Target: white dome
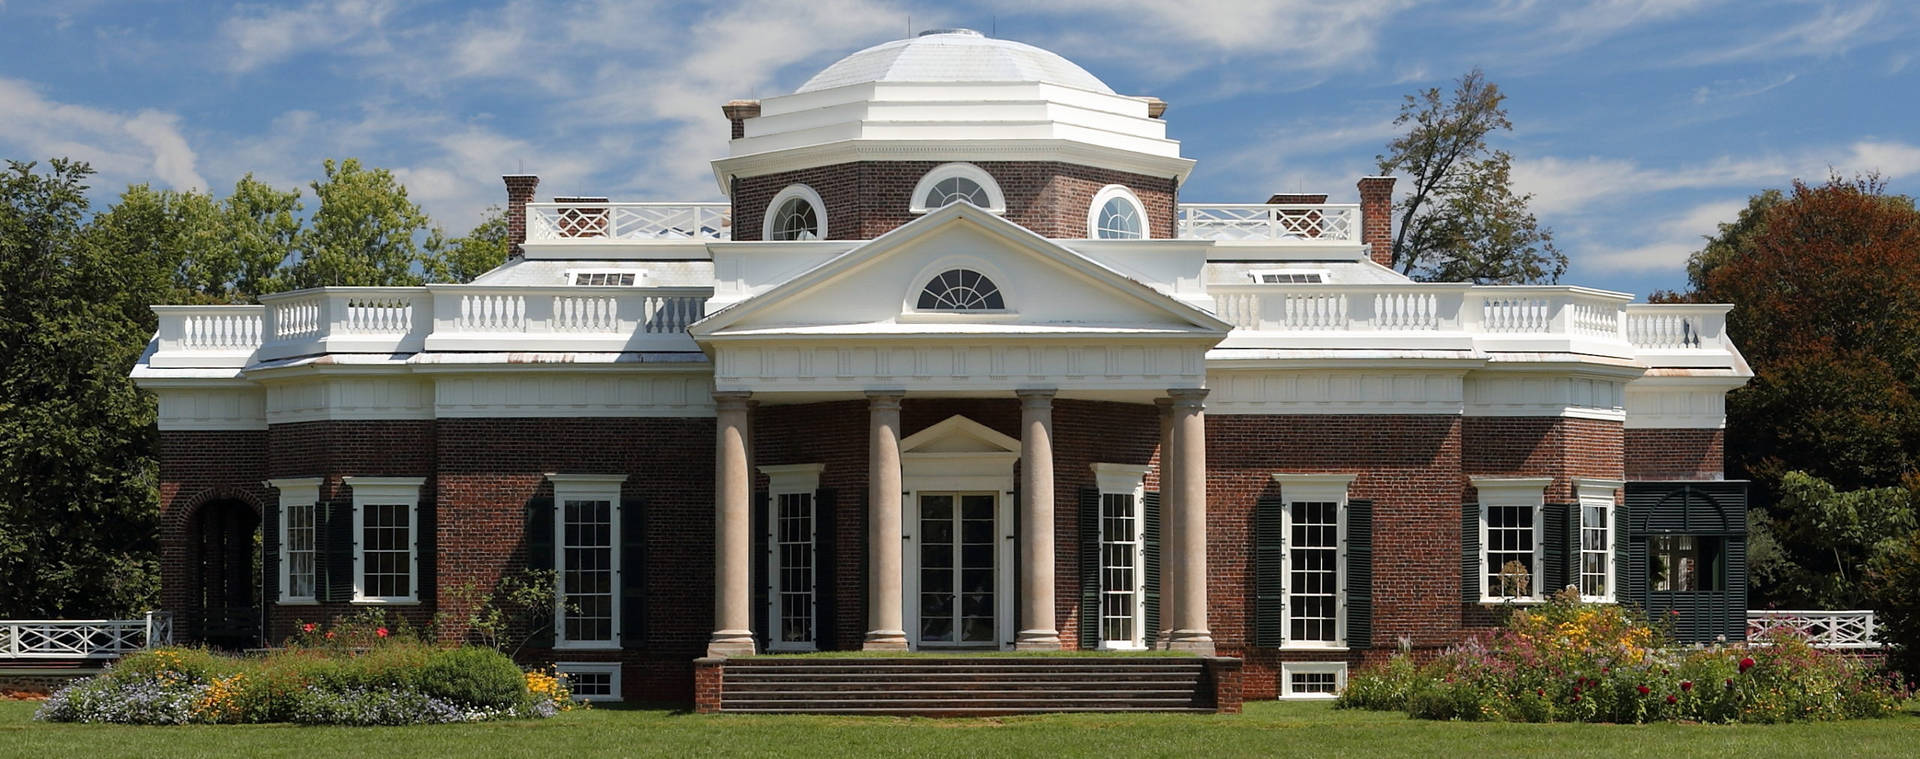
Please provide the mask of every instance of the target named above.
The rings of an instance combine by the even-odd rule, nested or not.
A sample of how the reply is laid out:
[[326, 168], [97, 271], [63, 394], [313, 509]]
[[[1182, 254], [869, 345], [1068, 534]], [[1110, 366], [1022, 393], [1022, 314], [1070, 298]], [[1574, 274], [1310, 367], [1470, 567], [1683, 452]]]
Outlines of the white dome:
[[1113, 95], [1113, 90], [1089, 72], [1055, 53], [1022, 43], [986, 37], [975, 31], [964, 29], [934, 29], [908, 39], [886, 42], [849, 55], [809, 79], [796, 92], [803, 93], [855, 84], [877, 82], [924, 83], [965, 82], [1044, 82]]

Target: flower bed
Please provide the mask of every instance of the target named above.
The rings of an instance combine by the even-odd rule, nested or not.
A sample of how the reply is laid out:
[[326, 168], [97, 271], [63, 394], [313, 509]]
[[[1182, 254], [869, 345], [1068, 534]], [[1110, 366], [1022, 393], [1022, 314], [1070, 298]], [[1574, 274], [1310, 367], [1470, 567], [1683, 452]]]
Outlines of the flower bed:
[[549, 717], [576, 706], [563, 681], [546, 672], [526, 672], [496, 650], [475, 647], [437, 648], [403, 635], [390, 635], [386, 627], [344, 625], [332, 631], [309, 625], [287, 647], [262, 656], [234, 657], [191, 648], [170, 647], [131, 654], [99, 676], [78, 681], [50, 696], [35, 715], [45, 721], [144, 724], [185, 724], [285, 722], [339, 725], [403, 725]]
[[1506, 625], [1473, 638], [1419, 667], [1403, 653], [1382, 667], [1354, 674], [1336, 704], [1342, 708], [1404, 711], [1414, 718], [1538, 722], [1622, 722], [1686, 721], [1720, 723], [1850, 719], [1890, 716], [1911, 696], [1897, 680], [1858, 661], [1812, 647], [1804, 638], [1785, 632], [1748, 644], [1684, 648], [1669, 646], [1660, 629], [1619, 606], [1557, 598], [1542, 606], [1512, 611]]

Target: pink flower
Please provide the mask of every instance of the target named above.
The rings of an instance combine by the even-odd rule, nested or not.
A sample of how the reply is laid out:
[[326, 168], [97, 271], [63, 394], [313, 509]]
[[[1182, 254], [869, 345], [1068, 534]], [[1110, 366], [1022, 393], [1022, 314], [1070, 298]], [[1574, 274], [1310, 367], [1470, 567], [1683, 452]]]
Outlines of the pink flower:
[[335, 637], [335, 633], [332, 631], [328, 631], [323, 635], [327, 639], [331, 639]]
[[312, 633], [316, 628], [316, 624], [310, 622], [303, 625], [303, 632]]
[[1670, 616], [1678, 617], [1680, 613], [1677, 609], [1673, 609], [1668, 612]]
[[1692, 681], [1682, 681], [1680, 684], [1681, 689], [1684, 691], [1689, 691], [1692, 689], [1693, 685]]
[[1755, 662], [1753, 658], [1749, 657], [1743, 657], [1739, 663], [1739, 671], [1743, 673], [1755, 666]]
[[388, 637], [389, 633], [388, 629], [384, 627], [380, 627], [375, 630], [376, 635], [381, 638], [385, 638]]

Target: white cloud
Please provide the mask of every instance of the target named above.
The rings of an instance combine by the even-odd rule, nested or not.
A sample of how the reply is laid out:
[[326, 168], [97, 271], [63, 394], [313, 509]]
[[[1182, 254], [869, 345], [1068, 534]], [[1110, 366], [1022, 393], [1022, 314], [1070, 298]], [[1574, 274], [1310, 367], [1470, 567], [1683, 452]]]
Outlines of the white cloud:
[[1748, 202], [1738, 199], [1724, 199], [1701, 204], [1681, 213], [1655, 222], [1646, 231], [1646, 237], [1657, 241], [1631, 248], [1587, 250], [1580, 254], [1580, 263], [1589, 268], [1636, 271], [1678, 270], [1684, 266], [1688, 257], [1703, 246], [1705, 238], [1717, 233], [1719, 224], [1733, 222]]
[[387, 0], [338, 0], [334, 2], [312, 2], [296, 7], [272, 7], [263, 11], [232, 17], [222, 24], [221, 31], [232, 48], [228, 63], [233, 70], [246, 71], [283, 60], [303, 52], [336, 47], [379, 29], [393, 9]]
[[1687, 64], [1708, 64], [1755, 60], [1776, 60], [1788, 57], [1806, 57], [1825, 58], [1841, 55], [1857, 47], [1899, 37], [1911, 32], [1910, 19], [1899, 19], [1883, 2], [1861, 3], [1822, 3], [1816, 15], [1796, 23], [1783, 26], [1769, 25], [1770, 32], [1715, 49], [1704, 49], [1679, 59]]
[[1692, 165], [1650, 167], [1631, 160], [1598, 158], [1572, 159], [1553, 157], [1514, 160], [1512, 178], [1518, 191], [1535, 194], [1530, 206], [1539, 214], [1584, 213], [1638, 199], [1652, 193], [1691, 189], [1740, 188], [1750, 192], [1769, 186], [1778, 187], [1795, 178], [1819, 181], [1831, 170], [1845, 175], [1862, 172], [1876, 172], [1890, 179], [1920, 174], [1920, 145], [1884, 140], [1861, 140], [1843, 145], [1803, 149], [1793, 155], [1738, 158], [1727, 156]]
[[197, 156], [181, 132], [177, 115], [149, 109], [130, 116], [104, 109], [55, 101], [43, 97], [27, 82], [0, 77], [0, 123], [0, 145], [9, 154], [35, 158], [64, 157], [87, 161], [97, 170], [101, 181], [109, 185], [147, 181], [152, 177], [176, 189], [205, 188], [208, 183], [196, 169]]

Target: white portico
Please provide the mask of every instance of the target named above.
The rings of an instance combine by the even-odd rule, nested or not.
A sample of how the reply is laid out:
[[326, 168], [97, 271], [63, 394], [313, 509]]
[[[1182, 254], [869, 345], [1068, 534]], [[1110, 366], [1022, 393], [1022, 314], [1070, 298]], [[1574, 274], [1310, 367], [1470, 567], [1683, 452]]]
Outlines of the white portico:
[[[1204, 651], [1212, 648], [1205, 617], [1204, 388], [1206, 351], [1227, 334], [1226, 322], [983, 210], [963, 203], [948, 206], [774, 285], [749, 292], [688, 330], [713, 360], [718, 421], [715, 655], [752, 652], [749, 531], [749, 474], [746, 461], [749, 399], [765, 406], [863, 398], [868, 404], [866, 648], [977, 647], [1013, 640], [1016, 649], [1059, 649], [1055, 592], [1053, 403], [1068, 398], [1148, 404], [1170, 397], [1174, 416], [1163, 461], [1177, 487], [1166, 488], [1169, 532], [1164, 591], [1173, 645]], [[959, 415], [902, 440], [900, 401], [907, 397], [1020, 399], [1018, 440]]]

